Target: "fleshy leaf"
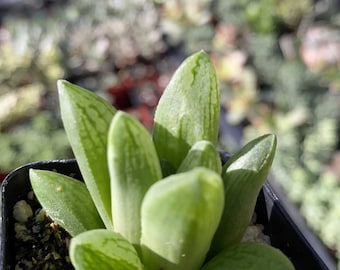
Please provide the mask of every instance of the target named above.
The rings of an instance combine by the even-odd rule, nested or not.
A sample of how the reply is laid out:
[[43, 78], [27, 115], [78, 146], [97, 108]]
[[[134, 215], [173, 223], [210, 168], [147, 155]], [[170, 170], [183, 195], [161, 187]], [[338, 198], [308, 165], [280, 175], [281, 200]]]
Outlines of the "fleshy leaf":
[[171, 175], [176, 173], [176, 169], [173, 167], [171, 163], [166, 160], [162, 159], [161, 161], [160, 159], [160, 163], [163, 177], [164, 178]]
[[188, 172], [173, 175], [155, 183], [146, 194], [142, 206], [142, 234], [141, 243], [143, 262], [147, 270], [157, 270], [161, 269], [166, 270], [192, 270], [199, 269], [203, 262], [210, 245], [213, 235], [217, 228], [223, 209], [224, 202], [223, 185], [220, 175], [206, 168], [197, 168]]
[[250, 142], [237, 153], [229, 159], [222, 169], [222, 176], [224, 184], [225, 194], [225, 206], [222, 218], [220, 224], [213, 241], [211, 249], [210, 256], [216, 254], [223, 249], [239, 242], [243, 236], [250, 222], [255, 206], [258, 195], [267, 177], [275, 154], [276, 146], [276, 135], [264, 135]]
[[34, 192], [40, 203], [50, 217], [59, 224], [72, 236], [77, 235], [85, 231], [105, 227], [99, 215], [88, 191], [84, 183], [67, 176], [57, 173], [45, 170], [30, 169], [30, 179]]
[[106, 101], [94, 93], [63, 80], [58, 81], [59, 98], [62, 119], [67, 136], [87, 187], [102, 219], [107, 228], [112, 228], [110, 192], [110, 181], [107, 160], [107, 136], [110, 123], [116, 110]]
[[222, 167], [220, 156], [215, 147], [211, 142], [207, 141], [199, 141], [193, 145], [178, 169], [177, 173], [178, 172], [183, 172], [188, 171], [197, 167], [204, 167], [212, 170], [221, 175]]
[[151, 136], [138, 120], [126, 113], [122, 112], [117, 112], [113, 119], [109, 130], [108, 145], [108, 158], [111, 181], [112, 214], [114, 225], [114, 230], [119, 233], [132, 243], [139, 245], [140, 241], [141, 225], [141, 216], [140, 212], [142, 201], [146, 192], [151, 185], [162, 178], [162, 174], [160, 164]]
[[104, 229], [99, 230], [92, 230], [81, 234], [71, 239], [70, 250], [70, 258], [72, 263], [76, 270], [98, 270], [96, 269], [105, 270], [142, 270], [143, 266], [134, 247], [124, 238], [120, 234]]
[[201, 270], [224, 270], [228, 269], [237, 270], [261, 270], [265, 269], [276, 270], [294, 270], [294, 267], [288, 258], [279, 250], [275, 248], [265, 244], [259, 243], [240, 243], [220, 252], [216, 257], [215, 257], [208, 262]]
[[208, 56], [205, 52], [201, 51], [187, 58], [177, 70], [165, 90], [161, 97], [155, 113], [153, 136], [157, 152], [160, 158], [168, 161], [177, 169], [191, 147], [195, 143], [200, 140], [207, 140], [216, 145], [217, 140], [219, 121], [220, 100], [218, 84], [214, 68]]

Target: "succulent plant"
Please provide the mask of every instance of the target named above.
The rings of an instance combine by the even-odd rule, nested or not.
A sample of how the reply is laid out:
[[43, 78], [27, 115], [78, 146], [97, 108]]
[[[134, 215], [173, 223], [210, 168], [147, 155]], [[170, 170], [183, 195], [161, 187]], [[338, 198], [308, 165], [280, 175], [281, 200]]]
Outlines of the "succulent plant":
[[[334, 188], [329, 188], [324, 179], [330, 178], [329, 174], [338, 179], [339, 175], [338, 165], [332, 164], [339, 152], [339, 71], [337, 67], [339, 50], [339, 5], [333, 0], [317, 3], [308, 0], [298, 1], [258, 0], [254, 1], [244, 0], [231, 1], [212, 0], [206, 8], [213, 20], [199, 25], [192, 22], [182, 25], [181, 31], [173, 31], [173, 35], [185, 32], [185, 35], [177, 35], [187, 53], [193, 43], [208, 49], [219, 74], [221, 93], [221, 104], [225, 109], [225, 123], [221, 122], [224, 126], [235, 127], [226, 129], [221, 125], [220, 144], [235, 152], [242, 143], [263, 133], [275, 133], [280, 142], [273, 167], [273, 181], [282, 186], [287, 196], [301, 212], [309, 225], [329, 248], [335, 252], [336, 258], [340, 258], [340, 240], [334, 235], [340, 235], [339, 226], [329, 224], [338, 224], [340, 206], [327, 201], [337, 197], [340, 187], [339, 180]], [[214, 26], [215, 35], [213, 39], [203, 38], [208, 35], [211, 24]], [[175, 19], [165, 12], [162, 20]], [[321, 188], [326, 194], [323, 199], [319, 199]]]
[[271, 269], [295, 269], [288, 258], [280, 251], [270, 246], [257, 243], [239, 243], [251, 219], [258, 194], [266, 178], [275, 154], [276, 135], [268, 134], [251, 141], [222, 166], [216, 146], [217, 142], [219, 117], [219, 89], [213, 65], [205, 52], [201, 51], [187, 58], [175, 73], [161, 98], [155, 114], [152, 137], [139, 121], [127, 113], [115, 110], [109, 103], [93, 93], [66, 81], [58, 81], [61, 112], [64, 126], [84, 179], [84, 183], [54, 172], [30, 169], [30, 177], [33, 189], [39, 201], [50, 216], [73, 236], [70, 246], [70, 258], [76, 269], [96, 269], [100, 263], [101, 269], [190, 269], [244, 269], [244, 265], [252, 265], [252, 269], [263, 269], [263, 265], [271, 265]]

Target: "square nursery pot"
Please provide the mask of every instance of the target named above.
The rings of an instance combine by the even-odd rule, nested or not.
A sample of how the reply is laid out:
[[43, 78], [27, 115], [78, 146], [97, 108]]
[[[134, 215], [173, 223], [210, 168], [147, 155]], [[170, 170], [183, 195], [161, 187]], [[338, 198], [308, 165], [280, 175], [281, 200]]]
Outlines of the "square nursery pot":
[[[271, 238], [271, 244], [279, 249], [289, 257], [297, 270], [311, 270], [328, 269], [333, 270], [337, 269], [335, 261], [330, 255], [327, 250], [310, 230], [306, 225], [303, 219], [298, 212], [280, 193], [273, 189], [273, 185], [267, 182], [263, 187], [258, 197], [256, 208], [257, 222], [264, 226], [264, 233]], [[14, 269], [14, 260], [15, 256], [14, 243], [14, 221], [12, 215], [12, 210], [14, 205], [17, 201], [25, 198], [27, 194], [31, 189], [28, 173], [30, 168], [49, 170], [54, 170], [67, 175], [71, 175], [81, 180], [79, 169], [75, 160], [60, 160], [58, 161], [52, 161], [38, 162], [26, 165], [10, 173], [3, 182], [1, 190], [2, 195], [1, 202], [1, 237], [0, 270]]]

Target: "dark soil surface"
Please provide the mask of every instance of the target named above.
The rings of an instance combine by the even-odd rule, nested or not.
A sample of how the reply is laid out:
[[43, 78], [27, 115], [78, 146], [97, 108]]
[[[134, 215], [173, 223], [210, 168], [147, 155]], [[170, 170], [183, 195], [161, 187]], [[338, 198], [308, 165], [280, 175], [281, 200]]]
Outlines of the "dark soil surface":
[[32, 269], [41, 270], [51, 270], [55, 269], [62, 270], [74, 269], [70, 261], [68, 254], [68, 247], [70, 240], [70, 236], [60, 227], [51, 220], [41, 208], [32, 192], [30, 192], [25, 200], [18, 202], [14, 208], [13, 212], [15, 220], [15, 242], [14, 246], [16, 262], [15, 270], [20, 270]]

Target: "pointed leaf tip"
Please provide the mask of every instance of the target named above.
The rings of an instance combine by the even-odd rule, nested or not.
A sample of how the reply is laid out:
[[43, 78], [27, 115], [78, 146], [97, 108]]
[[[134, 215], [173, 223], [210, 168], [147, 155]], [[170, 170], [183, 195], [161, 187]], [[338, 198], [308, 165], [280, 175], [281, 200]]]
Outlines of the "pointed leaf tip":
[[[43, 208], [44, 208], [49, 216], [73, 236], [85, 231], [98, 228], [103, 228], [104, 225], [97, 211], [89, 193], [84, 183], [67, 176], [55, 172], [44, 170], [30, 169], [29, 172], [30, 181], [35, 194]], [[82, 211], [86, 208], [86, 212]]]
[[166, 269], [171, 270], [176, 270], [199, 269], [209, 248], [211, 240], [220, 220], [221, 214], [223, 210], [224, 201], [223, 184], [220, 175], [208, 169], [202, 168], [196, 168], [190, 171], [173, 175], [156, 183], [149, 189], [144, 198], [142, 206], [142, 235], [141, 239], [143, 260], [146, 268], [150, 270]]
[[210, 256], [225, 248], [232, 246], [240, 241], [252, 217], [256, 202], [257, 197], [262, 186], [266, 179], [272, 164], [274, 158], [276, 147], [276, 136], [272, 134], [268, 134], [257, 138], [253, 140], [246, 145], [238, 152], [227, 161], [223, 168], [222, 176], [224, 184], [226, 200], [224, 211], [219, 227], [214, 237], [210, 252]]
[[108, 159], [110, 176], [112, 215], [115, 231], [120, 233], [129, 241], [133, 244], [139, 244], [140, 238], [140, 208], [144, 195], [152, 184], [162, 178], [162, 174], [160, 165], [154, 145], [150, 134], [140, 122], [132, 116], [124, 112], [117, 112], [112, 120], [109, 131], [108, 142]]
[[255, 139], [250, 142], [246, 145], [227, 162], [224, 166], [225, 172], [229, 172], [233, 170], [239, 170], [241, 169], [252, 170], [255, 172], [260, 172], [261, 170], [268, 171], [273, 161], [276, 150], [277, 140], [276, 135], [272, 134], [266, 134]]
[[110, 189], [110, 182], [109, 171], [107, 163], [107, 134], [111, 120], [116, 111], [112, 105], [104, 99], [100, 97], [93, 92], [71, 83], [64, 80], [58, 80], [59, 99], [62, 122], [70, 144], [87, 187], [100, 214], [107, 228], [112, 227]]
[[208, 55], [203, 50], [188, 57], [176, 71], [161, 97], [155, 113], [153, 136], [159, 158], [170, 162], [175, 169], [177, 169], [191, 147], [195, 143], [200, 140], [207, 140], [215, 144], [217, 143], [220, 103], [220, 98], [218, 82], [214, 67], [211, 62]]

